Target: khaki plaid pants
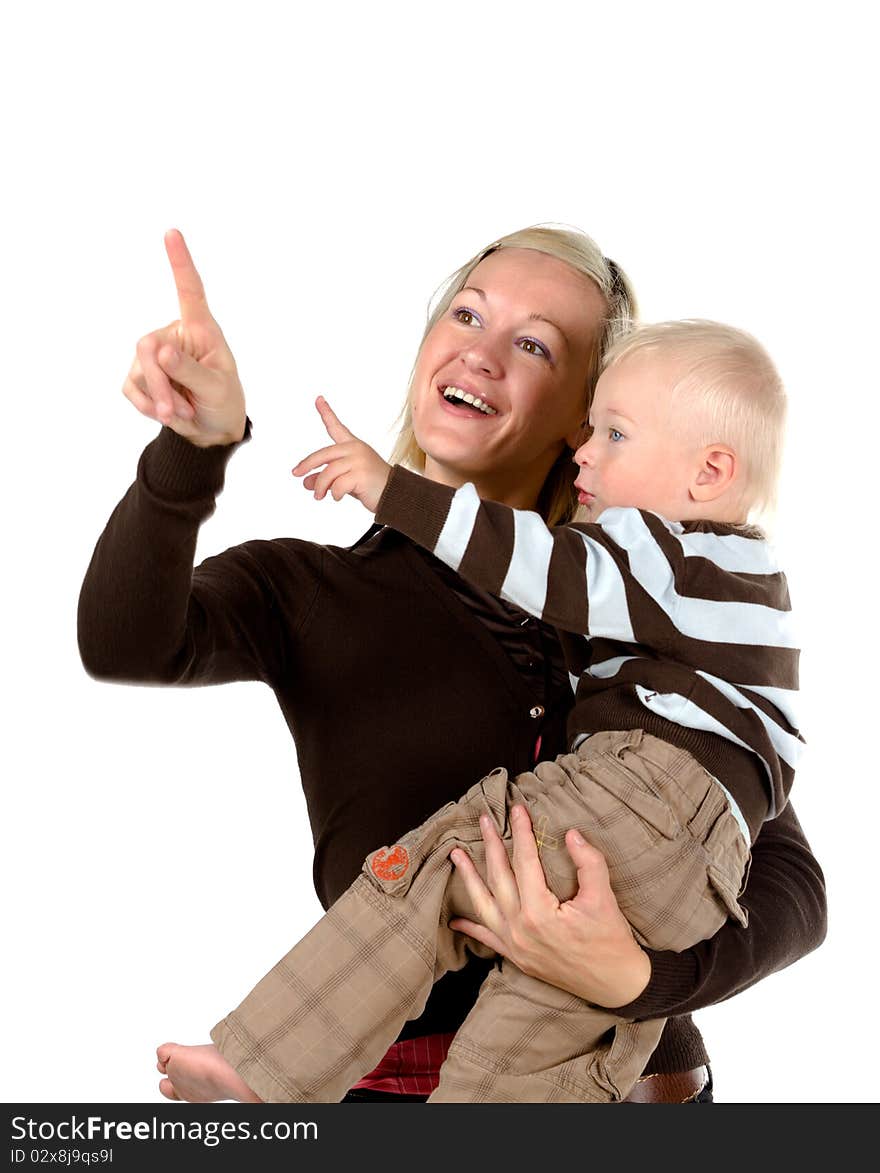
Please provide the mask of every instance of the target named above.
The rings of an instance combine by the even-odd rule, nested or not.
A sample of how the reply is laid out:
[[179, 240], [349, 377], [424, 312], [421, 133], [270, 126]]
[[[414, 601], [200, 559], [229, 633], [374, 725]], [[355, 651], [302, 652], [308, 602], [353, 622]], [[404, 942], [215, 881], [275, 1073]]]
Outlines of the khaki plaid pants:
[[[420, 1015], [434, 981], [448, 970], [463, 967], [469, 950], [489, 957], [490, 950], [447, 928], [455, 915], [476, 919], [462, 882], [448, 858], [453, 846], [465, 847], [484, 876], [485, 858], [478, 820], [487, 811], [511, 851], [509, 812], [516, 801], [529, 809], [549, 887], [563, 901], [575, 896], [578, 876], [564, 843], [564, 832], [574, 827], [605, 855], [615, 895], [639, 942], [655, 949], [680, 951], [713, 934], [730, 914], [745, 925], [747, 915], [738, 902], [747, 871], [750, 851], [720, 787], [687, 752], [638, 730], [594, 734], [575, 751], [510, 780], [505, 769], [496, 770], [392, 846], [370, 854], [358, 879], [308, 934], [261, 981], [238, 1008], [214, 1028], [210, 1037], [251, 1088], [267, 1102], [335, 1102], [381, 1058], [406, 1021]], [[528, 976], [503, 958], [483, 983], [477, 1002], [457, 1033], [430, 1102], [619, 1102], [627, 1096], [659, 1040], [664, 1020], [632, 1022]]]

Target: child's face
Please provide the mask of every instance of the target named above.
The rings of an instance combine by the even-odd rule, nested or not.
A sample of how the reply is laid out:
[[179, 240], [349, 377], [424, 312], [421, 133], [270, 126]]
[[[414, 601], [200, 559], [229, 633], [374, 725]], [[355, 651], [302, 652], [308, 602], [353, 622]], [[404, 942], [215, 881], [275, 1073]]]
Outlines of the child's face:
[[670, 410], [670, 389], [677, 372], [671, 359], [648, 352], [638, 352], [603, 372], [597, 383], [589, 419], [592, 432], [589, 439], [577, 449], [574, 459], [580, 470], [575, 482], [581, 504], [587, 507], [592, 522], [609, 506], [630, 506], [656, 512], [673, 521], [696, 515], [688, 490], [698, 462], [698, 449], [687, 421], [673, 421]]

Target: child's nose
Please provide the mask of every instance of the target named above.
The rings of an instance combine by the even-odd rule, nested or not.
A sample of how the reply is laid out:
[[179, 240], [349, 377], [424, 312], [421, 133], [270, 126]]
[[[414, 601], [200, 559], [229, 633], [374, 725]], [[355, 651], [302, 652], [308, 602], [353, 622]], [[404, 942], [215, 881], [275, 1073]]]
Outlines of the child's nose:
[[593, 450], [591, 446], [592, 434], [575, 452], [573, 458], [574, 462], [580, 467], [587, 465], [591, 465], [593, 461]]

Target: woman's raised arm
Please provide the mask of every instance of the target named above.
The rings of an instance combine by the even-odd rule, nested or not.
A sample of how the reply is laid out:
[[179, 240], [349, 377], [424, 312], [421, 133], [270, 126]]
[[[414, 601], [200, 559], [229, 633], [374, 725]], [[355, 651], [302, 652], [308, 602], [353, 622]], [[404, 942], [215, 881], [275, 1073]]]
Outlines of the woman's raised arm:
[[[165, 425], [141, 456], [135, 481], [112, 514], [96, 546], [79, 597], [78, 634], [81, 657], [88, 672], [99, 679], [160, 684], [206, 684], [248, 679], [277, 680], [283, 672], [286, 645], [297, 626], [296, 607], [313, 601], [321, 557], [289, 544], [247, 543], [192, 568], [199, 527], [213, 512], [231, 452], [248, 435], [244, 395], [232, 354], [208, 307], [202, 284], [181, 234], [172, 230], [164, 239], [177, 290], [180, 319], [142, 339], [122, 391], [141, 413]], [[288, 608], [282, 623], [274, 599], [281, 590]]]

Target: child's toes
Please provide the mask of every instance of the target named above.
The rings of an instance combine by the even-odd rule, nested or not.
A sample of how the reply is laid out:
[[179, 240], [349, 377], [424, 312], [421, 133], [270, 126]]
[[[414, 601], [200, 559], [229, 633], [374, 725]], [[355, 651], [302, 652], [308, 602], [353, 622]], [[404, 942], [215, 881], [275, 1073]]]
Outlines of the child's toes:
[[157, 1068], [162, 1074], [166, 1073], [167, 1064], [173, 1052], [178, 1045], [174, 1043], [168, 1042], [159, 1046], [156, 1051], [157, 1057]]

